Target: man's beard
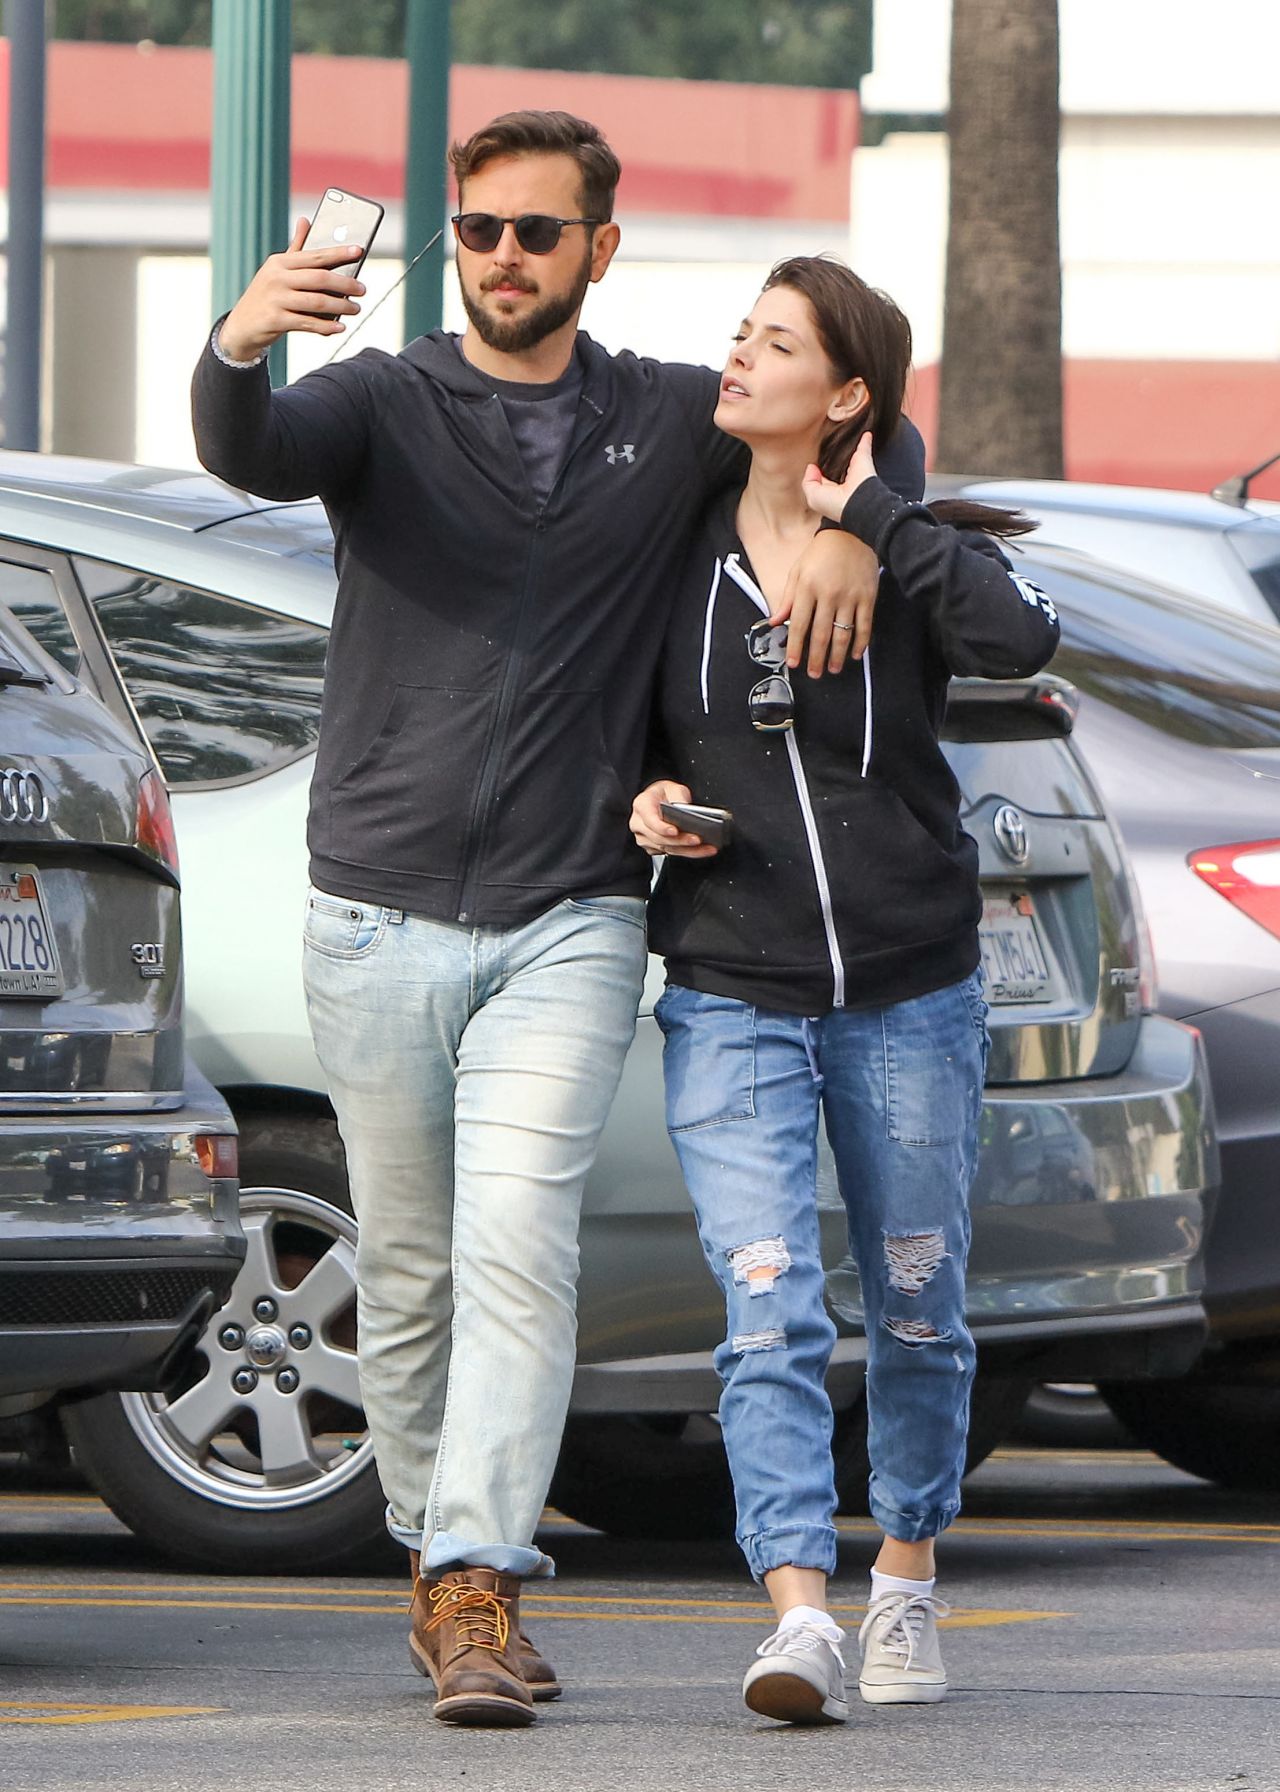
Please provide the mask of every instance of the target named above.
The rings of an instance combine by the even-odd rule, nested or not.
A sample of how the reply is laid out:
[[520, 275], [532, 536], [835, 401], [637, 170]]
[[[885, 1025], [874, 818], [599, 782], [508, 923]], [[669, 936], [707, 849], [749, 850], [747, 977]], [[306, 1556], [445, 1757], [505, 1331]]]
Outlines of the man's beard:
[[459, 283], [467, 316], [485, 345], [498, 352], [519, 353], [535, 346], [574, 318], [583, 302], [590, 279], [591, 258], [588, 250], [571, 289], [565, 294], [535, 305], [519, 317], [504, 318], [486, 311], [469, 293], [459, 274]]

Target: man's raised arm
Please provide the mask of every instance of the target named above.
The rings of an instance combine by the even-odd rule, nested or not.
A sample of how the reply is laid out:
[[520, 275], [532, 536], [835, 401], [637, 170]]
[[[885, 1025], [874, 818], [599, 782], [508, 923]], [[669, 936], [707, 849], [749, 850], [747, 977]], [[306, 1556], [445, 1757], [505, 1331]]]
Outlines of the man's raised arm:
[[318, 370], [289, 388], [273, 393], [266, 367], [266, 353], [281, 336], [296, 331], [334, 336], [346, 329], [342, 317], [360, 310], [355, 298], [366, 288], [341, 269], [363, 252], [356, 246], [306, 251], [307, 220], [301, 219], [288, 250], [267, 258], [233, 309], [217, 324], [196, 368], [192, 388], [193, 424], [200, 463], [217, 476], [266, 498], [288, 500], [336, 491], [351, 479], [363, 459], [369, 435], [368, 389], [352, 362]]

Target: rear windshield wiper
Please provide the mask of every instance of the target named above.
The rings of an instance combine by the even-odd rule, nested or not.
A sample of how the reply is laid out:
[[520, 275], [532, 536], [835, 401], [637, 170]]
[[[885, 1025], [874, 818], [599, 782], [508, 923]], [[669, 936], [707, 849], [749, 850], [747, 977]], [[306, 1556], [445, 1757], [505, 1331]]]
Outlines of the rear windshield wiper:
[[0, 648], [0, 686], [18, 685], [44, 687], [53, 681], [43, 673], [24, 666], [17, 660]]

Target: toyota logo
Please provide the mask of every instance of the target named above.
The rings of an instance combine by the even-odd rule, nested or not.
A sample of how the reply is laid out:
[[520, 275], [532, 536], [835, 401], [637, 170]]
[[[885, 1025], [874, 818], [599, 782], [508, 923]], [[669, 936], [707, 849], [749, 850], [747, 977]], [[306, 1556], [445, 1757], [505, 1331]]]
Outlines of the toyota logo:
[[993, 821], [993, 830], [1000, 849], [1011, 862], [1021, 865], [1028, 860], [1029, 848], [1024, 818], [1016, 807], [1006, 804], [997, 811]]
[[49, 817], [49, 804], [41, 781], [36, 774], [10, 767], [0, 770], [0, 823], [43, 823]]

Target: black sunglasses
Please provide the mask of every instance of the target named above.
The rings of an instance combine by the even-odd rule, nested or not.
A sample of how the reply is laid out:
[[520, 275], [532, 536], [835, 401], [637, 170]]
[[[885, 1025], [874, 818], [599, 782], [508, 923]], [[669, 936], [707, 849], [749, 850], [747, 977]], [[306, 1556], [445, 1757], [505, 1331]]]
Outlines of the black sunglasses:
[[452, 216], [452, 221], [457, 237], [464, 246], [473, 252], [487, 253], [496, 248], [508, 223], [513, 224], [518, 245], [527, 253], [539, 255], [549, 254], [557, 247], [563, 228], [573, 225], [596, 225], [602, 221], [594, 218], [562, 218], [541, 214], [525, 214], [511, 219], [484, 212], [469, 212]]
[[778, 732], [791, 729], [794, 719], [794, 698], [786, 662], [788, 624], [784, 622], [774, 625], [766, 619], [754, 625], [745, 636], [748, 651], [755, 663], [775, 669], [754, 685], [748, 696], [749, 713], [753, 728], [762, 732]]

